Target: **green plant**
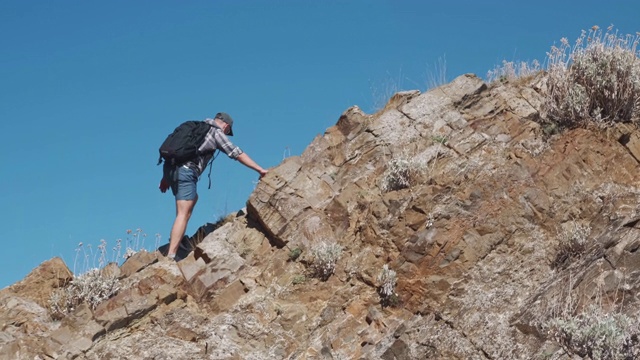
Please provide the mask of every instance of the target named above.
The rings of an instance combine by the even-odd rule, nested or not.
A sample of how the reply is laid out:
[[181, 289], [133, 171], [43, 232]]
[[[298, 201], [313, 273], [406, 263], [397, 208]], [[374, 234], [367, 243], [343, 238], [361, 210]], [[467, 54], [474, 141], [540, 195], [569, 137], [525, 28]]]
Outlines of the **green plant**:
[[306, 280], [306, 276], [304, 275], [299, 274], [299, 275], [294, 276], [293, 281], [292, 279], [292, 284], [296, 285], [304, 283]]
[[51, 295], [49, 299], [49, 308], [53, 318], [58, 319], [73, 311], [80, 303], [87, 303], [93, 310], [97, 305], [115, 295], [120, 290], [120, 282], [118, 278], [112, 275], [105, 274], [99, 269], [95, 268], [79, 276], [76, 276], [64, 287], [56, 289]]
[[386, 307], [386, 306], [393, 307], [398, 307], [401, 305], [401, 301], [399, 297], [396, 293], [394, 293], [384, 300], [386, 301], [380, 304]]
[[599, 27], [595, 26], [588, 33], [583, 31], [573, 47], [564, 37], [559, 47], [553, 46], [548, 54], [548, 70], [546, 95], [543, 103], [542, 112], [547, 121], [558, 123], [562, 129], [585, 125], [589, 122], [603, 123], [639, 121], [640, 115], [640, 62], [636, 51], [640, 35], [621, 35], [610, 26], [604, 34]]
[[435, 143], [438, 143], [442, 145], [446, 145], [447, 141], [447, 138], [444, 136], [433, 136], [432, 138]]
[[566, 314], [550, 319], [546, 324], [547, 335], [562, 346], [567, 352], [592, 359], [637, 359], [640, 355], [640, 330], [637, 321], [621, 313], [605, 313], [599, 306], [591, 305], [584, 312], [577, 314]]
[[311, 254], [313, 258], [311, 265], [311, 271], [313, 275], [318, 277], [324, 281], [326, 281], [334, 272], [336, 264], [342, 253], [342, 247], [334, 242], [328, 242], [322, 241], [311, 246]]
[[301, 255], [302, 251], [300, 248], [296, 247], [296, 248], [290, 250], [289, 255], [289, 260], [293, 262], [294, 261], [296, 261], [299, 257]]
[[553, 135], [559, 132], [559, 129], [557, 124], [553, 123], [548, 123], [543, 126], [542, 129], [543, 134], [548, 137]]

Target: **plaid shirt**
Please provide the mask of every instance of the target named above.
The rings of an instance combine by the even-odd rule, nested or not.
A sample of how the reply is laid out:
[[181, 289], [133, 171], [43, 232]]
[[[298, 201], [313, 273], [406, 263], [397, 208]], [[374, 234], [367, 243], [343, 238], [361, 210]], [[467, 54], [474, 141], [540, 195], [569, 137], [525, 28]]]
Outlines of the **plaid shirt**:
[[213, 152], [218, 149], [227, 154], [230, 158], [235, 159], [244, 152], [232, 143], [220, 128], [215, 125], [214, 119], [207, 118], [203, 121], [213, 125], [205, 137], [204, 143], [200, 146], [199, 151], [207, 154], [205, 155], [201, 155], [193, 161], [189, 161], [185, 165], [195, 169], [198, 173], [199, 177], [213, 155]]

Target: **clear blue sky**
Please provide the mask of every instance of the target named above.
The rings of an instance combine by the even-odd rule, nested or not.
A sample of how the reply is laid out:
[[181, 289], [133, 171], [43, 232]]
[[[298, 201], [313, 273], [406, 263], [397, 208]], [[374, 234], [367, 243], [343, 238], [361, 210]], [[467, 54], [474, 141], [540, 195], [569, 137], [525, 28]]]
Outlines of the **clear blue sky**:
[[[0, 238], [5, 251], [0, 266], [0, 289], [21, 279], [40, 263], [60, 255], [72, 269], [77, 243], [97, 245], [105, 238], [109, 252], [118, 238], [126, 239], [126, 230], [140, 228], [147, 234], [146, 245], [153, 245], [156, 232], [166, 241], [175, 213], [173, 196], [157, 191], [162, 169], [156, 166], [158, 144], [183, 120], [207, 118], [222, 110], [235, 118], [233, 141], [265, 168], [279, 165], [285, 153], [298, 156], [317, 135], [336, 122], [341, 113], [354, 104], [371, 113], [392, 88], [425, 90], [430, 74], [436, 74], [437, 59], [445, 59], [447, 80], [467, 72], [482, 76], [503, 60], [544, 60], [546, 51], [563, 36], [575, 41], [582, 30], [597, 24], [604, 28], [613, 23], [622, 33], [640, 32], [639, 1], [476, 1], [331, 1], [78, 1], [0, 0], [0, 205]], [[257, 180], [257, 174], [222, 155], [214, 162], [212, 190], [207, 190], [207, 179], [204, 175], [199, 184], [200, 199], [186, 233], [191, 234], [201, 225], [243, 207]]]

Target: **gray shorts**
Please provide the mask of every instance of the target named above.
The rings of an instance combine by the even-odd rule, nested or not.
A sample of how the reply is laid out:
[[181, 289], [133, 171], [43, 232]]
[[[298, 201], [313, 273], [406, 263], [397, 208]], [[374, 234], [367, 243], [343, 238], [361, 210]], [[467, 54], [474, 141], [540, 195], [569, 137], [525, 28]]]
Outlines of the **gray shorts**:
[[198, 176], [196, 170], [183, 165], [172, 170], [169, 179], [171, 179], [171, 188], [176, 200], [195, 200], [197, 196], [197, 188]]

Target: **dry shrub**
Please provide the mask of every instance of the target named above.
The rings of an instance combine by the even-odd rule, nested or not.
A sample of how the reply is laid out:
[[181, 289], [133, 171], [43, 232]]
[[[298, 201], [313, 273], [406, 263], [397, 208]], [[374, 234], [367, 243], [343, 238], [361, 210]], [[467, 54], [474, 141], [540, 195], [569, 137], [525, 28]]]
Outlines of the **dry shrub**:
[[103, 301], [108, 299], [113, 296], [119, 291], [120, 285], [119, 279], [111, 274], [107, 274], [96, 268], [89, 271], [82, 275], [74, 277], [67, 286], [55, 290], [51, 295], [49, 301], [50, 311], [54, 319], [58, 319], [62, 318], [67, 314], [73, 312], [80, 303], [87, 303], [93, 310]]
[[637, 47], [640, 37], [639, 32], [634, 35], [621, 35], [610, 26], [605, 33], [595, 25], [587, 34], [584, 30], [573, 47], [564, 37], [559, 47], [553, 46], [548, 54], [548, 68], [547, 91], [542, 111], [546, 120], [563, 128], [569, 128], [587, 125], [590, 121], [602, 124], [617, 122], [637, 122], [640, 117], [640, 62], [638, 58]]
[[591, 227], [587, 225], [576, 222], [565, 223], [563, 229], [558, 233], [559, 248], [552, 266], [556, 268], [566, 265], [571, 261], [580, 258], [588, 250], [588, 239], [591, 232]]
[[328, 242], [322, 241], [315, 244], [310, 248], [313, 259], [311, 265], [311, 271], [313, 275], [325, 281], [333, 274], [338, 260], [340, 258], [342, 251], [342, 247], [334, 242]]
[[[426, 172], [426, 165], [422, 160], [408, 155], [408, 154], [404, 152], [398, 155], [397, 155], [388, 162], [387, 168], [382, 177], [382, 181], [381, 188], [383, 192], [389, 192], [408, 188], [415, 184], [419, 177]], [[443, 146], [446, 142], [446, 138], [437, 139], [439, 140]]]
[[398, 296], [395, 292], [395, 288], [397, 283], [397, 276], [395, 271], [390, 269], [386, 263], [381, 272], [378, 276], [377, 280], [379, 284], [377, 291], [380, 297], [382, 306], [384, 307], [394, 305], [397, 303]]
[[599, 306], [593, 305], [581, 313], [572, 315], [566, 314], [550, 319], [547, 323], [547, 335], [562, 346], [567, 352], [592, 359], [624, 360], [629, 359], [637, 359], [640, 355], [640, 344], [639, 340], [640, 328], [636, 321], [621, 313], [605, 313]]

